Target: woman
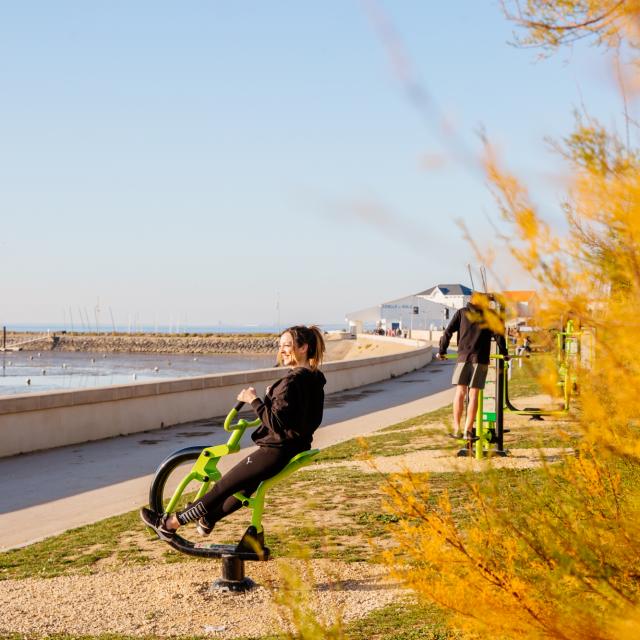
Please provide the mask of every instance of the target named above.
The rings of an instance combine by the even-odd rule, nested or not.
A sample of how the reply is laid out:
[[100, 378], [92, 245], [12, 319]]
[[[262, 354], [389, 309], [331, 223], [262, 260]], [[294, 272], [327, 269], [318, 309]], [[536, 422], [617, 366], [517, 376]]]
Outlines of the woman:
[[146, 525], [154, 529], [161, 539], [170, 540], [181, 526], [197, 521], [198, 533], [208, 535], [219, 520], [240, 508], [241, 503], [233, 494], [240, 492], [249, 498], [263, 480], [272, 477], [282, 470], [295, 455], [311, 448], [313, 434], [321, 423], [323, 411], [325, 377], [319, 369], [325, 349], [324, 338], [316, 326], [294, 326], [283, 331], [280, 337], [278, 359], [280, 366], [290, 367], [289, 373], [269, 387], [263, 401], [258, 397], [253, 387], [243, 389], [237, 396], [238, 401], [250, 403], [262, 423], [251, 436], [258, 448], [223, 476], [207, 494], [184, 510], [170, 515], [157, 513], [144, 507], [140, 511], [141, 518]]

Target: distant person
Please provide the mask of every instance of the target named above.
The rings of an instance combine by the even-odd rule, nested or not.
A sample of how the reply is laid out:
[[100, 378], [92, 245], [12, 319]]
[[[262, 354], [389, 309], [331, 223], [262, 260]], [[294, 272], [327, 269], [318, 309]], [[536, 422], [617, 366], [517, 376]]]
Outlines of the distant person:
[[250, 498], [261, 482], [278, 474], [296, 454], [310, 449], [314, 432], [321, 423], [323, 414], [325, 377], [319, 368], [325, 351], [323, 336], [317, 327], [293, 326], [283, 331], [280, 337], [278, 358], [281, 365], [290, 368], [287, 374], [268, 388], [263, 401], [258, 397], [253, 387], [243, 389], [237, 396], [238, 401], [250, 404], [262, 423], [251, 436], [258, 448], [224, 475], [207, 494], [183, 510], [171, 515], [157, 513], [147, 508], [140, 509], [140, 516], [145, 524], [155, 530], [159, 538], [166, 541], [170, 540], [179, 528], [191, 522], [197, 522], [198, 532], [204, 536], [209, 535], [218, 521], [237, 510], [243, 504], [233, 495], [239, 492]]
[[[458, 333], [458, 344], [457, 363], [452, 378], [452, 383], [456, 388], [453, 405], [453, 436], [469, 439], [475, 435], [473, 427], [477, 412], [479, 392], [484, 389], [490, 360], [491, 341], [495, 336], [501, 355], [508, 356], [504, 335], [494, 334], [490, 329], [483, 327], [482, 308], [470, 302], [463, 308], [457, 310], [444, 332], [439, 343], [439, 351], [436, 358], [440, 360], [445, 359], [448, 347], [454, 333]], [[469, 397], [465, 423], [461, 432], [461, 425], [465, 398], [468, 392]]]
[[519, 357], [518, 364], [521, 369], [522, 365], [522, 357], [529, 357], [532, 351], [530, 338], [527, 336], [521, 340], [515, 350], [515, 355]]

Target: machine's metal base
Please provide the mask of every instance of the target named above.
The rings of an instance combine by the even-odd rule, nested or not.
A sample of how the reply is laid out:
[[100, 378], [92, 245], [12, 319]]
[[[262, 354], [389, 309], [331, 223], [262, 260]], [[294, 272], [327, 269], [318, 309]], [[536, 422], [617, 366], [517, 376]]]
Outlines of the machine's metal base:
[[[496, 456], [499, 457], [507, 457], [509, 454], [509, 452], [505, 450], [501, 450], [491, 449], [483, 452], [483, 457], [488, 458]], [[467, 447], [459, 450], [456, 455], [458, 457], [475, 457], [475, 450], [470, 451]]]
[[540, 413], [538, 412], [542, 412], [542, 410], [536, 407], [524, 407], [526, 408], [522, 411], [526, 414], [527, 411], [531, 411], [530, 417], [529, 420], [543, 421], [544, 419]]
[[209, 588], [210, 591], [220, 591], [243, 592], [247, 591], [257, 586], [256, 582], [245, 576], [244, 565], [244, 560], [234, 555], [224, 555], [222, 558], [222, 577], [214, 581]]

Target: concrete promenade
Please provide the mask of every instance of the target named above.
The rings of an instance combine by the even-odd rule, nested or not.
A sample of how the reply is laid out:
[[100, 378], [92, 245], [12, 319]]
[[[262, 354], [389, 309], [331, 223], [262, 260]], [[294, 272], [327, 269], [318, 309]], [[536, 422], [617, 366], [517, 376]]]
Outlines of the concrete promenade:
[[[229, 436], [221, 428], [222, 420], [194, 422], [179, 426], [0, 459], [0, 551], [22, 546], [76, 527], [129, 511], [147, 503], [148, 491], [155, 468], [171, 452], [188, 446], [224, 443]], [[443, 406], [453, 401], [453, 388], [450, 384], [453, 363], [433, 362], [421, 369], [396, 378], [327, 396], [323, 424], [316, 433], [313, 446], [321, 448], [371, 432]], [[219, 467], [224, 472], [251, 449], [250, 434], [246, 433], [243, 451], [222, 460]]]

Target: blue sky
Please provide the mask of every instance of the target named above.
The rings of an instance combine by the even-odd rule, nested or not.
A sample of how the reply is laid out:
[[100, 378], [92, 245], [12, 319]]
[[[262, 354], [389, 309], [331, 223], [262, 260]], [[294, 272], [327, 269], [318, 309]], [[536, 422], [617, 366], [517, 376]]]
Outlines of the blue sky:
[[[377, 4], [396, 33], [412, 75], [430, 100], [422, 113], [410, 101], [371, 16], [370, 3], [353, 0], [242, 2], [0, 1], [0, 324], [63, 322], [70, 309], [110, 309], [119, 325], [135, 315], [140, 323], [224, 324], [275, 323], [279, 298], [281, 322], [338, 322], [349, 311], [421, 290], [440, 282], [468, 282], [466, 263], [478, 264], [455, 221], [461, 218], [483, 248], [493, 242], [491, 224], [499, 218], [481, 173], [451, 153], [462, 146], [470, 158], [481, 151], [476, 131], [482, 126], [510, 166], [526, 178], [549, 220], [560, 223], [557, 203], [562, 187], [552, 176], [560, 165], [543, 140], [570, 132], [573, 110], [584, 102], [592, 115], [619, 126], [622, 105], [604, 52], [584, 45], [538, 62], [536, 52], [509, 46], [513, 30], [494, 1], [466, 0], [456, 3], [385, 0]], [[505, 256], [497, 262], [504, 283], [513, 289], [529, 285]], [[441, 134], [440, 115], [453, 127], [456, 148]], [[433, 157], [445, 159], [437, 169], [428, 164]]]

